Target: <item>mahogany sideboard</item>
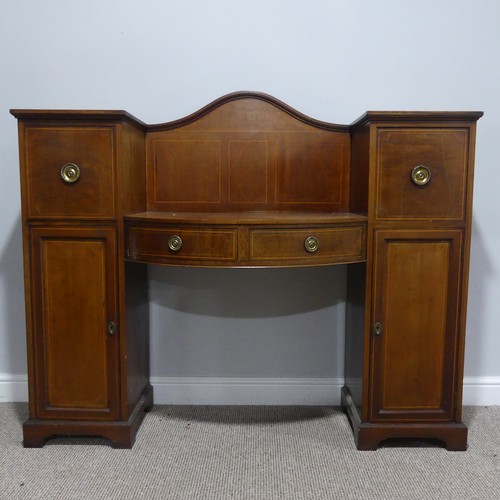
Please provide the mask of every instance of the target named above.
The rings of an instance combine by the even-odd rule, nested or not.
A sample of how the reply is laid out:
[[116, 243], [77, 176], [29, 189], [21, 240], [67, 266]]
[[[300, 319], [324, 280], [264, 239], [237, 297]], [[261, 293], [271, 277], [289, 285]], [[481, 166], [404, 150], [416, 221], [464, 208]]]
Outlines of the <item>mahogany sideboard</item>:
[[149, 375], [149, 316], [147, 264], [222, 267], [271, 267], [347, 264], [344, 407], [351, 424], [358, 449], [376, 449], [382, 440], [401, 437], [441, 439], [449, 450], [465, 450], [468, 430], [461, 420], [461, 406], [476, 123], [482, 112], [368, 112], [349, 126], [315, 121], [264, 93], [238, 92], [221, 98], [186, 118], [164, 124], [147, 125], [124, 111], [12, 110], [19, 127], [30, 416], [24, 427], [24, 447], [41, 447], [50, 436], [93, 435], [107, 437], [115, 447], [130, 448], [144, 414], [153, 404]]

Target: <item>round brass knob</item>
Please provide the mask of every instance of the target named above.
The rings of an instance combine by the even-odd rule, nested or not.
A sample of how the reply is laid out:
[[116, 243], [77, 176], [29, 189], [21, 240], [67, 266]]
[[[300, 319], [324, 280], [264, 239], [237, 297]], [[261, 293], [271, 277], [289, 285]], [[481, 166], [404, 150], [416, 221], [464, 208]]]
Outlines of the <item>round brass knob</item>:
[[183, 242], [182, 241], [181, 237], [177, 235], [173, 235], [169, 238], [168, 243], [169, 249], [175, 252], [179, 251], [182, 247]]
[[429, 183], [431, 179], [431, 172], [429, 168], [423, 165], [418, 165], [412, 169], [411, 175], [411, 179], [414, 184], [418, 186], [423, 186]]
[[317, 251], [319, 247], [319, 242], [317, 238], [313, 236], [309, 236], [311, 237], [306, 238], [304, 242], [304, 246], [307, 252], [313, 253]]
[[68, 184], [72, 184], [78, 181], [81, 173], [80, 168], [76, 164], [72, 163], [66, 163], [61, 169], [60, 173], [63, 181]]

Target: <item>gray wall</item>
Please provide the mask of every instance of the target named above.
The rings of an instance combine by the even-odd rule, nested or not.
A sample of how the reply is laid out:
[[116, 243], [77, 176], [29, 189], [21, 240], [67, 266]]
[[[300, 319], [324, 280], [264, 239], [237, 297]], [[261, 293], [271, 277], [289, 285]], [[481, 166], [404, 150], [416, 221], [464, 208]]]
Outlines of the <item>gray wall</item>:
[[[409, 0], [354, 1], [322, 0], [187, 1], [138, 0], [68, 2], [64, 0], [3, 2], [0, 18], [0, 340], [0, 400], [26, 399], [26, 375], [16, 122], [8, 113], [8, 108], [126, 109], [148, 123], [169, 121], [187, 115], [221, 95], [237, 90], [255, 90], [269, 93], [316, 119], [348, 124], [366, 110], [485, 110], [478, 129], [474, 216], [466, 368], [466, 402], [500, 404], [500, 307], [500, 233], [498, 229], [500, 170], [498, 163], [500, 65], [497, 58], [500, 45], [500, 3], [494, 0]], [[341, 267], [298, 270], [207, 270], [155, 268], [151, 268], [152, 371], [159, 401], [226, 402], [304, 401], [311, 393], [320, 403], [341, 385], [343, 337], [345, 269]]]
[[198, 269], [150, 267], [150, 298], [152, 309], [152, 374], [163, 376], [202, 377], [271, 378], [275, 377], [300, 378], [342, 377], [343, 373], [345, 266], [332, 266], [310, 269]]

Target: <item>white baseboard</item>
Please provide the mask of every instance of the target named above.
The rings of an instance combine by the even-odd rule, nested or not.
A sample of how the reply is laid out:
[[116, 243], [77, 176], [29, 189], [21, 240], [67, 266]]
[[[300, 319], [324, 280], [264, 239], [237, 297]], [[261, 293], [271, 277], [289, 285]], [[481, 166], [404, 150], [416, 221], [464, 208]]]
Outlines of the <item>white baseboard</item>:
[[495, 406], [500, 405], [500, 377], [464, 377], [463, 396], [463, 404], [473, 406]]
[[28, 383], [26, 375], [20, 375], [0, 374], [0, 402], [28, 402]]
[[153, 377], [151, 381], [154, 388], [154, 400], [160, 404], [194, 404], [217, 405], [340, 405], [340, 390], [343, 385], [343, 378], [313, 378], [293, 379], [275, 378], [271, 379], [259, 378], [186, 378]]
[[[343, 385], [343, 378], [293, 378], [287, 379], [245, 378], [159, 377], [152, 377], [151, 382], [154, 388], [154, 399], [157, 404], [250, 405], [340, 405], [340, 390]], [[500, 405], [500, 377], [466, 377], [464, 381], [463, 398], [463, 405], [481, 406]], [[0, 374], [0, 402], [26, 402], [28, 398], [27, 376]]]

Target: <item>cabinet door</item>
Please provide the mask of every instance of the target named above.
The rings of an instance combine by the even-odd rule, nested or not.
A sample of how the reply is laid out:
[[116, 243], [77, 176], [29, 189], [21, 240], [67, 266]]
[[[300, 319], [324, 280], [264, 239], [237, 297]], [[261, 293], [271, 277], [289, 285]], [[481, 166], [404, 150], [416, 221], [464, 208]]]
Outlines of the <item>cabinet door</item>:
[[34, 358], [33, 365], [37, 418], [112, 420], [118, 416], [118, 341], [116, 332], [108, 332], [108, 322], [117, 320], [116, 277], [116, 245], [115, 230], [109, 228], [55, 227], [36, 227], [31, 230], [33, 327], [32, 338]]
[[459, 330], [458, 313], [460, 290], [462, 230], [381, 230], [376, 233], [374, 303], [372, 327], [371, 386], [371, 421], [378, 421], [433, 421], [452, 420], [456, 382], [453, 377], [456, 369]]
[[[99, 219], [115, 217], [114, 176], [115, 165], [114, 154], [115, 132], [113, 127], [107, 126], [96, 127], [88, 126], [43, 126], [31, 125], [26, 128], [23, 179], [25, 187], [27, 216], [31, 218], [84, 218]], [[64, 176], [64, 167], [70, 168], [69, 172], [73, 177]]]
[[[381, 220], [426, 220], [431, 219], [460, 221], [465, 219], [469, 167], [468, 163], [470, 134], [468, 128], [416, 127], [380, 127], [377, 132], [377, 190], [376, 219]], [[421, 169], [425, 172], [423, 181], [413, 177]]]

